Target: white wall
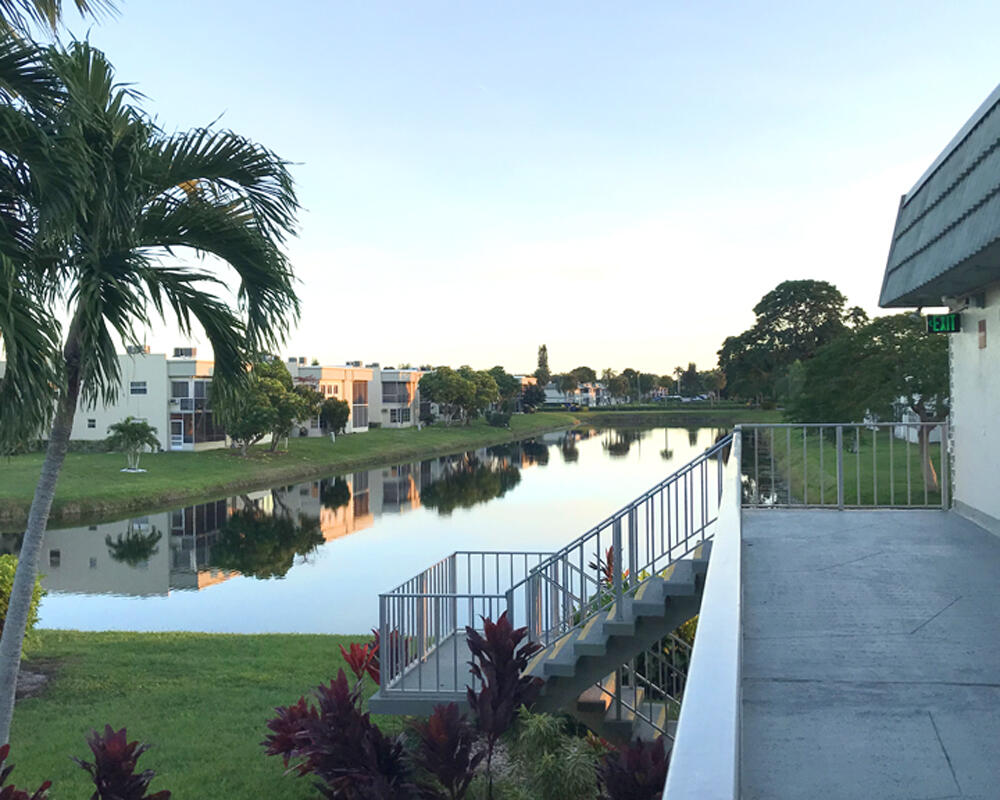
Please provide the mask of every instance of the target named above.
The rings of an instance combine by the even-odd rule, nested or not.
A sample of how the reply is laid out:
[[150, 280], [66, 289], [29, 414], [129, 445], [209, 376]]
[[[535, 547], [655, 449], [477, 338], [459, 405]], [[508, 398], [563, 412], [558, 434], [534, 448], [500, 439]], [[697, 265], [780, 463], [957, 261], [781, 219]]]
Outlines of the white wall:
[[[1000, 450], [1000, 283], [987, 288], [985, 308], [970, 308], [961, 312], [962, 328], [960, 333], [949, 335], [951, 375], [951, 408], [955, 509], [1000, 532], [1000, 494], [998, 490], [997, 454]], [[980, 319], [986, 322], [986, 347], [980, 350], [978, 326]]]
[[[168, 391], [166, 357], [162, 354], [119, 355], [121, 374], [121, 388], [117, 402], [112, 405], [99, 404], [94, 408], [88, 408], [81, 401], [74, 419], [71, 440], [96, 441], [106, 439], [109, 425], [122, 421], [128, 416], [144, 419], [157, 430], [157, 436], [163, 449], [168, 450], [170, 446], [168, 414]], [[131, 395], [130, 383], [143, 380], [146, 384], [146, 395]], [[93, 428], [87, 423], [92, 420]]]

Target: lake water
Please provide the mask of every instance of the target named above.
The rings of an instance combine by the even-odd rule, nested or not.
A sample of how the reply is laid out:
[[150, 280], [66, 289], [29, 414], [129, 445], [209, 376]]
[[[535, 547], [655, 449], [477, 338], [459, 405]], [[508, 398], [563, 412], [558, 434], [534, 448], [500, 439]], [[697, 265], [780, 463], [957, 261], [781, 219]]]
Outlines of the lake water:
[[[41, 628], [152, 631], [362, 633], [377, 625], [379, 591], [387, 591], [451, 552], [464, 549], [552, 550], [564, 545], [710, 446], [720, 431], [716, 429], [658, 428], [561, 432], [507, 445], [270, 489], [136, 518], [46, 532], [42, 553], [43, 584], [48, 593], [39, 609]], [[6, 537], [6, 549], [16, 546], [16, 537]]]

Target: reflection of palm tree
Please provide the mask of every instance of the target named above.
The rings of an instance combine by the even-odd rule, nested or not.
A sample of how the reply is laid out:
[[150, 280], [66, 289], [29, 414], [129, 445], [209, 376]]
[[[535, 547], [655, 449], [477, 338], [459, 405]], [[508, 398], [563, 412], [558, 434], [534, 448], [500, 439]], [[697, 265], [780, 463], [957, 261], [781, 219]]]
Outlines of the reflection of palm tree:
[[645, 431], [626, 429], [616, 429], [609, 432], [603, 443], [604, 448], [611, 457], [622, 457], [628, 454], [633, 443], [641, 440], [646, 435]]
[[529, 439], [521, 443], [523, 452], [529, 463], [541, 465], [547, 465], [549, 458], [549, 446], [543, 442], [533, 439]]
[[669, 428], [664, 428], [664, 449], [660, 451], [660, 454], [663, 459], [669, 461], [673, 459], [673, 451], [669, 448], [668, 437]]
[[579, 451], [576, 446], [576, 437], [574, 432], [567, 432], [561, 441], [561, 452], [564, 462], [571, 463], [578, 461], [579, 457]]
[[159, 551], [157, 545], [162, 537], [161, 533], [153, 526], [147, 534], [136, 530], [131, 520], [124, 534], [119, 534], [116, 540], [112, 540], [110, 535], [105, 536], [105, 542], [112, 559], [134, 568], [146, 562]]
[[692, 447], [696, 447], [699, 428], [688, 428], [687, 431], [688, 432], [689, 444]]

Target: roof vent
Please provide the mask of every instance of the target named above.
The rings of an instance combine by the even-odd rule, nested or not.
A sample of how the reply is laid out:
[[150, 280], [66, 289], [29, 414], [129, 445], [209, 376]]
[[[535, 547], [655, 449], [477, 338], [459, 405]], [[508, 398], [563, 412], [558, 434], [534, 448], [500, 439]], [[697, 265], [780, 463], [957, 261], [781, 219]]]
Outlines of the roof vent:
[[173, 350], [173, 358], [195, 358], [197, 354], [197, 347], [175, 347]]

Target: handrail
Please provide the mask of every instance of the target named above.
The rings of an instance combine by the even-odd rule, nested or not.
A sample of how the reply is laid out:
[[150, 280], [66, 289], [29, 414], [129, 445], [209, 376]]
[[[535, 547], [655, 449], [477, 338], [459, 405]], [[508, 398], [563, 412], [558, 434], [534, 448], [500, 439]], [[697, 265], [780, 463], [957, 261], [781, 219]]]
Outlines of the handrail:
[[[862, 422], [802, 423], [754, 423], [739, 426], [745, 439], [743, 471], [747, 479], [746, 506], [776, 508], [949, 508], [950, 488], [948, 446], [950, 429], [947, 420], [930, 422], [879, 422], [871, 420]], [[933, 433], [939, 429], [940, 445], [931, 441]]]
[[[526, 624], [530, 638], [548, 644], [582, 625], [613, 603], [618, 615], [623, 613], [625, 597], [636, 592], [642, 583], [689, 553], [701, 542], [711, 537], [710, 528], [715, 522], [716, 507], [722, 492], [723, 455], [734, 439], [730, 434], [631, 502], [541, 562], [507, 591], [509, 609], [523, 609], [525, 617], [516, 624]], [[586, 574], [584, 563], [605, 576], [598, 581]], [[708, 465], [714, 458], [718, 465], [714, 488]], [[592, 546], [596, 552], [584, 554]]]
[[734, 432], [732, 454], [726, 469], [724, 490], [716, 533], [702, 597], [698, 624], [663, 800], [726, 800], [739, 797], [741, 702], [742, 589], [741, 582], [741, 510], [742, 478], [740, 469], [742, 436], [739, 425]]

